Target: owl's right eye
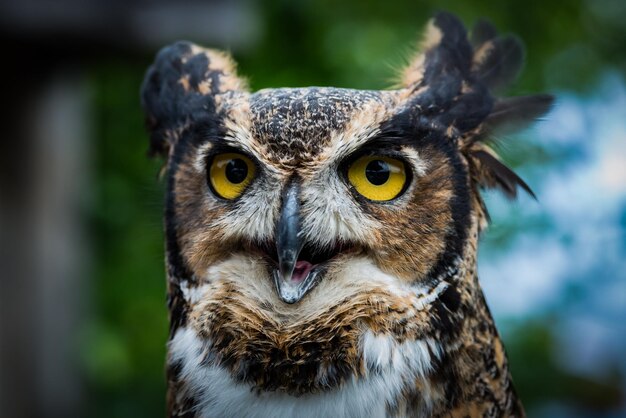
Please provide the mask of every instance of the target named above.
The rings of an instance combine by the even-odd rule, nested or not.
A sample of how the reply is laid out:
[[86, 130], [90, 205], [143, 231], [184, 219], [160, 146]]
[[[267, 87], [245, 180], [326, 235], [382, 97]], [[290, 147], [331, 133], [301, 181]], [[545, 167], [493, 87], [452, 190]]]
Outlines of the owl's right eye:
[[224, 153], [215, 155], [211, 162], [208, 174], [210, 186], [215, 194], [224, 199], [231, 200], [236, 198], [241, 195], [245, 188], [253, 180], [255, 173], [255, 165], [249, 158], [242, 154], [232, 153]]
[[405, 165], [401, 160], [385, 156], [367, 155], [359, 158], [349, 166], [347, 174], [348, 180], [357, 192], [364, 197], [372, 201], [380, 202], [389, 201], [399, 196], [405, 188], [409, 179]]

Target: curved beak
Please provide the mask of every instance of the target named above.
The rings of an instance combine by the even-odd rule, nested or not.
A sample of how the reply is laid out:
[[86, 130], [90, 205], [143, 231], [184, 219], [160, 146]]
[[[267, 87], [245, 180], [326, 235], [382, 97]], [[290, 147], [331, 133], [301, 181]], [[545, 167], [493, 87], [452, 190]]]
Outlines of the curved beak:
[[286, 303], [295, 303], [302, 299], [315, 284], [318, 273], [308, 261], [297, 261], [304, 244], [302, 237], [301, 228], [299, 193], [299, 185], [296, 181], [292, 181], [286, 186], [282, 196], [282, 207], [276, 230], [276, 242], [278, 261], [278, 269], [273, 272], [274, 280], [279, 297]]
[[300, 252], [303, 246], [303, 242], [300, 236], [300, 220], [299, 187], [296, 182], [292, 182], [284, 189], [282, 198], [283, 200], [281, 212], [277, 227], [276, 246], [277, 244], [279, 271], [282, 279], [287, 281], [291, 279]]

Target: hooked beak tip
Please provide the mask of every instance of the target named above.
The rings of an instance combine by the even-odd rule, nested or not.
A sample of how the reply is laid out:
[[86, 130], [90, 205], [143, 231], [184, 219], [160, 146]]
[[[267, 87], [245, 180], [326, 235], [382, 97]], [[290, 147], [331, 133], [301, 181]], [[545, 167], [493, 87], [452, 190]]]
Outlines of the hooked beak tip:
[[282, 272], [278, 270], [274, 270], [273, 276], [279, 298], [284, 302], [288, 304], [293, 304], [300, 301], [317, 283], [319, 279], [320, 273], [319, 271], [312, 271], [307, 274], [303, 281], [295, 283], [292, 280], [292, 273], [290, 273], [288, 277], [285, 277]]
[[279, 298], [285, 303], [292, 304], [299, 301], [301, 297], [299, 290], [297, 286], [292, 286], [291, 281], [292, 271], [286, 275], [282, 270], [274, 271], [274, 278], [275, 284]]

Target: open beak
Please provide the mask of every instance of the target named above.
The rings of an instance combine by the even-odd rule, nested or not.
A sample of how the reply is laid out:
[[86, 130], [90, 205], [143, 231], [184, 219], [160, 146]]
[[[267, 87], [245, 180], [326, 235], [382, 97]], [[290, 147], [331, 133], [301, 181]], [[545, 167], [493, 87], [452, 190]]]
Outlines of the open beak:
[[299, 195], [299, 186], [297, 182], [293, 181], [284, 188], [282, 199], [282, 207], [276, 230], [276, 241], [278, 264], [278, 269], [273, 270], [273, 277], [279, 297], [286, 303], [292, 304], [299, 301], [314, 287], [321, 272], [316, 266], [309, 261], [298, 259], [304, 245], [304, 241], [302, 237]]

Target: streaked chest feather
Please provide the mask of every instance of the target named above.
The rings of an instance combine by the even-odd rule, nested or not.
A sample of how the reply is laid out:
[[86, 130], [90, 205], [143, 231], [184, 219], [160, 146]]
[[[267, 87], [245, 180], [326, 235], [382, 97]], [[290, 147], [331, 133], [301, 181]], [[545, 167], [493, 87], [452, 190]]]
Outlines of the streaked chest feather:
[[[450, 285], [443, 281], [433, 288], [403, 287], [366, 260], [354, 260], [339, 271], [331, 273], [333, 285], [321, 285], [308, 300], [316, 309], [305, 304], [295, 311], [286, 305], [272, 305], [269, 301], [273, 296], [271, 287], [254, 273], [262, 274], [262, 270], [250, 258], [238, 258], [211, 270], [214, 281], [195, 293], [196, 302], [187, 327], [179, 329], [170, 343], [170, 365], [176, 364], [180, 377], [202, 416], [336, 416], [340, 417], [387, 416], [390, 410], [401, 408], [407, 393], [421, 392], [418, 409], [428, 411], [432, 402], [429, 375], [443, 352], [433, 325], [433, 303]], [[352, 280], [356, 277], [362, 277], [365, 272], [371, 279], [367, 289]], [[226, 278], [239, 278], [234, 282]]]
[[202, 417], [230, 417], [234, 416], [251, 417], [321, 417], [325, 416], [342, 417], [386, 417], [390, 411], [402, 406], [398, 404], [404, 392], [415, 390], [416, 383], [421, 389], [420, 415], [427, 416], [432, 401], [428, 381], [425, 377], [431, 369], [434, 358], [440, 354], [440, 349], [433, 339], [399, 342], [388, 336], [377, 336], [367, 331], [361, 339], [360, 346], [365, 372], [360, 376], [352, 376], [336, 388], [326, 391], [296, 396], [280, 391], [257, 391], [249, 384], [236, 381], [226, 368], [206, 360], [207, 343], [202, 341], [191, 328], [181, 328], [170, 342], [170, 362], [181, 364], [180, 378], [185, 382], [189, 395], [194, 397], [196, 405], [195, 412]]

